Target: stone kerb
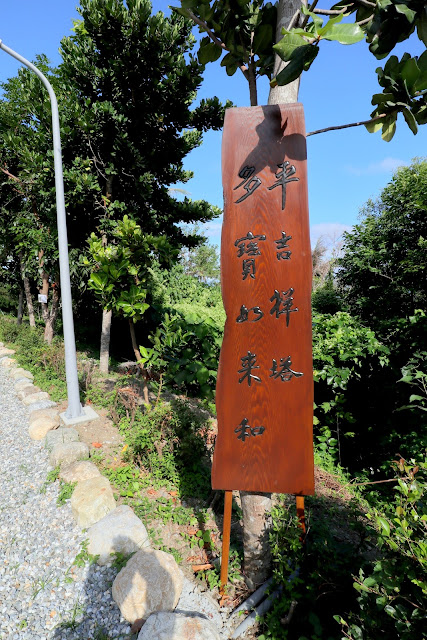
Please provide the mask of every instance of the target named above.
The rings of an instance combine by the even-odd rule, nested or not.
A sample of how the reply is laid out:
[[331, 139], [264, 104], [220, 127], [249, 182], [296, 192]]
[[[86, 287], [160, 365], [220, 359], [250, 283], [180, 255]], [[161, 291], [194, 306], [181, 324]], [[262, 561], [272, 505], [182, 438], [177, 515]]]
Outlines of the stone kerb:
[[124, 618], [132, 623], [139, 619], [146, 620], [154, 611], [174, 611], [182, 591], [183, 583], [183, 575], [172, 555], [157, 550], [145, 549], [134, 554], [126, 565], [118, 574], [113, 582], [112, 595]]

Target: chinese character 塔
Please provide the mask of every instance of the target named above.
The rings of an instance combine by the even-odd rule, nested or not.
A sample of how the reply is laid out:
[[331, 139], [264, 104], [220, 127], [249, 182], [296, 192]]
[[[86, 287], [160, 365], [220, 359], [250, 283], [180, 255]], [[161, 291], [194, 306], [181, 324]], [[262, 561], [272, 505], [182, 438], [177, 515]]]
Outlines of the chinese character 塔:
[[268, 377], [275, 379], [279, 378], [283, 381], [290, 381], [294, 376], [299, 377], [303, 376], [303, 373], [294, 371], [290, 368], [292, 364], [291, 357], [289, 356], [286, 358], [281, 358], [279, 367], [278, 367], [276, 359], [273, 359], [273, 364], [270, 370], [273, 373]]

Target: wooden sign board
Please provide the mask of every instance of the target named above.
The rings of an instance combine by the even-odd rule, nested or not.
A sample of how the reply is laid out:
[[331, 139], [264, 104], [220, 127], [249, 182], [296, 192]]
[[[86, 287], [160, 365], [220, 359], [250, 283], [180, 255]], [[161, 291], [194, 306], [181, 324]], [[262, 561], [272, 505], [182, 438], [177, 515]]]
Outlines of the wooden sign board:
[[227, 316], [218, 372], [217, 391], [218, 434], [215, 449], [212, 474], [212, 487], [216, 489], [287, 493], [305, 495], [314, 494], [314, 471], [312, 437], [313, 405], [311, 306], [312, 265], [309, 234], [305, 130], [302, 104], [227, 109], [223, 134], [222, 163], [224, 198], [224, 217], [221, 246], [221, 276], [223, 300]]

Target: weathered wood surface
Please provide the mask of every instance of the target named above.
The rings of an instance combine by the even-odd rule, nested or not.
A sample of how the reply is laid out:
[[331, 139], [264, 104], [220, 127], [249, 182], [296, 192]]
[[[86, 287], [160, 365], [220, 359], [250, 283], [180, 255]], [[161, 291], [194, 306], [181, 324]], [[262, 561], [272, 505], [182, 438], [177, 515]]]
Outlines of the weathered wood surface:
[[229, 109], [226, 113], [222, 152], [222, 164], [225, 207], [221, 249], [222, 291], [227, 318], [218, 372], [217, 395], [218, 433], [213, 461], [212, 486], [216, 489], [290, 493], [304, 495], [314, 493], [314, 473], [312, 439], [313, 391], [311, 329], [311, 283], [312, 269], [309, 232], [304, 118], [302, 104]]

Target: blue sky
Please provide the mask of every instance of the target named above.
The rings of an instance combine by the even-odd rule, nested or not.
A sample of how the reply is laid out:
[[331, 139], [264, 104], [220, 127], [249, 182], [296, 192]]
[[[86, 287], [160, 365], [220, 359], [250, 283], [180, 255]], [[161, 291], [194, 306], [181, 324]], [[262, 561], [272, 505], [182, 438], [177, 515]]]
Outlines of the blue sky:
[[[370, 198], [375, 198], [390, 179], [397, 166], [409, 163], [412, 158], [426, 156], [427, 140], [427, 126], [422, 127], [416, 137], [411, 133], [403, 119], [399, 118], [396, 135], [390, 143], [382, 141], [380, 134], [369, 134], [363, 126], [321, 134], [307, 138], [310, 218], [313, 244], [320, 235], [334, 239], [358, 221], [359, 208]], [[370, 102], [373, 93], [378, 92], [375, 69], [380, 64], [369, 52], [364, 43], [346, 47], [333, 43], [324, 42], [318, 57], [309, 72], [303, 75], [299, 99], [304, 105], [307, 131], [368, 119], [372, 108]], [[55, 65], [60, 62], [58, 49], [61, 38], [70, 33], [73, 19], [77, 18], [76, 0], [22, 0], [15, 4], [2, 0], [0, 31], [0, 40], [32, 61], [37, 53], [45, 53]], [[184, 187], [194, 199], [203, 198], [222, 208], [221, 163], [221, 132], [210, 132], [205, 135], [203, 145], [191, 153], [186, 160], [186, 168], [194, 172], [194, 177]], [[198, 99], [216, 95], [223, 101], [230, 98], [236, 106], [247, 106], [249, 102], [247, 83], [240, 72], [229, 78], [218, 62], [208, 65]], [[16, 74], [19, 64], [0, 50], [0, 82]], [[399, 46], [395, 52], [400, 57], [405, 50], [418, 55], [423, 51], [417, 37]], [[207, 232], [211, 242], [219, 243], [221, 221], [213, 221], [208, 227]], [[265, 81], [259, 88], [259, 104], [267, 104], [268, 87]], [[153, 9], [166, 11], [170, 0], [154, 0]]]

